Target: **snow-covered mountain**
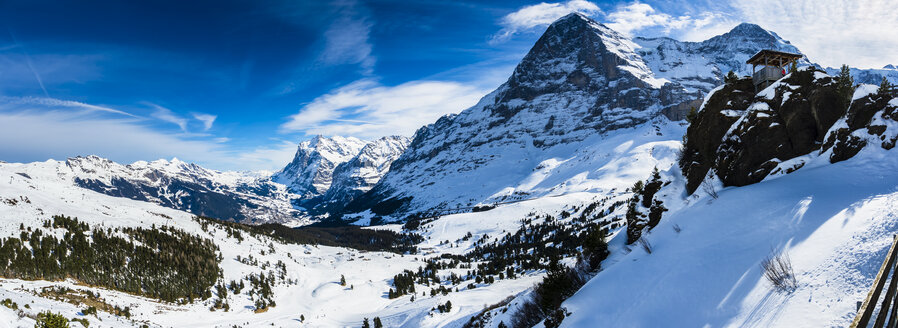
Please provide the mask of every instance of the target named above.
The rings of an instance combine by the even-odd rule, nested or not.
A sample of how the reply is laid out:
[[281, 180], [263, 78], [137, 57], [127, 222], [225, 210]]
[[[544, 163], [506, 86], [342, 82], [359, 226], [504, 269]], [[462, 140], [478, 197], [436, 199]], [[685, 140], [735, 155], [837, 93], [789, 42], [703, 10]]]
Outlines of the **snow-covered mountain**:
[[[724, 76], [731, 70], [740, 76], [751, 75], [751, 66], [744, 63], [761, 49], [768, 49], [801, 54], [797, 48], [771, 31], [766, 30], [756, 24], [742, 23], [726, 33], [701, 42], [684, 42], [665, 37], [657, 38], [638, 37], [633, 40], [641, 47], [636, 50], [656, 76], [681, 84], [691, 92], [699, 92], [706, 94], [718, 85], [722, 84]], [[798, 65], [803, 66], [811, 65], [807, 58], [803, 58]]]
[[565, 192], [591, 190], [583, 180], [601, 179], [603, 173], [573, 166], [574, 162], [599, 168], [608, 159], [607, 149], [596, 153], [584, 153], [591, 145], [604, 138], [641, 131], [646, 134], [655, 133], [654, 128], [644, 126], [672, 109], [680, 111], [699, 106], [701, 97], [719, 83], [729, 69], [748, 75], [744, 61], [759, 50], [770, 48], [793, 52], [799, 51], [787, 41], [753, 24], [741, 24], [729, 32], [702, 42], [681, 42], [667, 38], [632, 40], [580, 14], [570, 14], [553, 23], [516, 68], [507, 82], [481, 100], [477, 105], [454, 116], [447, 116], [419, 130], [407, 150], [378, 185], [346, 208], [357, 211], [371, 210], [374, 215], [394, 214], [397, 218], [409, 213], [451, 210], [483, 203], [493, 203]]
[[[881, 83], [882, 78], [884, 77], [892, 84], [898, 84], [898, 67], [890, 64], [878, 69], [866, 69], [850, 68], [850, 71], [855, 83], [860, 83], [877, 85]], [[831, 75], [837, 75], [841, 68], [826, 68], [825, 71]]]
[[74, 185], [113, 196], [155, 203], [164, 206], [224, 220], [253, 223], [275, 222], [295, 225], [308, 223], [306, 215], [291, 206], [291, 199], [295, 197], [284, 186], [271, 182], [266, 172], [222, 172], [203, 168], [195, 164], [186, 163], [176, 159], [149, 162], [141, 161], [125, 165], [95, 156], [69, 158], [64, 162], [39, 163], [41, 167], [54, 170], [60, 180], [69, 181]]
[[274, 181], [286, 185], [293, 192], [300, 195], [305, 199], [322, 195], [329, 189], [333, 180], [333, 171], [340, 164], [352, 159], [367, 144], [363, 141], [352, 137], [326, 137], [319, 135], [311, 139], [301, 142], [293, 159], [284, 169], [274, 175]]
[[392, 164], [406, 149], [410, 141], [406, 136], [388, 136], [374, 140], [367, 144], [351, 159], [338, 165], [333, 172], [332, 184], [323, 196], [322, 203], [315, 209], [319, 212], [326, 211], [339, 211], [344, 206], [360, 195], [370, 190], [389, 170]]

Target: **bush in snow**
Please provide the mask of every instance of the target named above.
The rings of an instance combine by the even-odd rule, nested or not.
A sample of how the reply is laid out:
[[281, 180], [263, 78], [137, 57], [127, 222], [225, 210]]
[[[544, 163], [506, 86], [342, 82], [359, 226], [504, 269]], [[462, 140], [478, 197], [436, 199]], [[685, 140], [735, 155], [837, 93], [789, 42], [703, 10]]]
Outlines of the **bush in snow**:
[[69, 321], [63, 315], [45, 311], [47, 312], [42, 312], [37, 316], [35, 325], [33, 326], [36, 328], [69, 328]]
[[789, 255], [782, 251], [776, 252], [776, 251], [761, 262], [761, 267], [765, 278], [773, 285], [776, 290], [784, 292], [789, 292], [794, 291], [797, 287], [797, 280], [795, 276]]

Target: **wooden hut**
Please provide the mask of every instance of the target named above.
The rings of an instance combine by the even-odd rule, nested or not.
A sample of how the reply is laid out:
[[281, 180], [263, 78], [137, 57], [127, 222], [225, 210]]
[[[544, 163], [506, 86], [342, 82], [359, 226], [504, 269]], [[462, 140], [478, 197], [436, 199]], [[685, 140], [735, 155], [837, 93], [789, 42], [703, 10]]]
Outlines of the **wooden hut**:
[[[752, 76], [756, 91], [765, 88], [774, 82], [780, 79], [785, 75], [787, 66], [803, 57], [803, 55], [764, 49], [760, 51], [749, 59], [746, 63], [752, 65]], [[760, 71], [756, 68], [761, 65]]]

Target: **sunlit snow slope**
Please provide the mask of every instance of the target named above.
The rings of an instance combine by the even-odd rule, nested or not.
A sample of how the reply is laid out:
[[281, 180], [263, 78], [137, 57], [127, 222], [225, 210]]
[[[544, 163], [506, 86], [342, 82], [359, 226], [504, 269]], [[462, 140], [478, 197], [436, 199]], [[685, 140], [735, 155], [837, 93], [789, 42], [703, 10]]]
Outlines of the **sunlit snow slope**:
[[[650, 255], [637, 246], [625, 252], [621, 235], [612, 242], [613, 255], [602, 264], [605, 268], [564, 305], [574, 314], [563, 322], [563, 327], [595, 327], [597, 323], [612, 327], [657, 327], [674, 325], [681, 327], [808, 327], [847, 326], [855, 316], [856, 302], [864, 299], [898, 227], [898, 160], [894, 153], [870, 146], [850, 161], [828, 165], [825, 155], [815, 159], [806, 167], [791, 174], [769, 179], [757, 184], [721, 190], [717, 200], [704, 195], [687, 198], [681, 210], [666, 214], [660, 225], [646, 236], [654, 248]], [[762, 276], [759, 263], [773, 251], [782, 249], [791, 257], [799, 286], [792, 294], [776, 292]], [[678, 234], [673, 228], [674, 224], [682, 229]]]

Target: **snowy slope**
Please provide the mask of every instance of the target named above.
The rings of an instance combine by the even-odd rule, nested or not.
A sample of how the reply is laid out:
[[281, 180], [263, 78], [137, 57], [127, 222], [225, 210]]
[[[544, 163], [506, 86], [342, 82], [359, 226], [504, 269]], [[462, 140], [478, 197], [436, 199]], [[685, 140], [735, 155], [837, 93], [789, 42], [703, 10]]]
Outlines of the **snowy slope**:
[[[212, 299], [185, 305], [169, 304], [110, 290], [80, 285], [72, 281], [53, 282], [0, 279], [0, 299], [11, 298], [26, 317], [20, 318], [13, 311], [0, 306], [0, 318], [11, 318], [0, 324], [15, 327], [31, 327], [34, 321], [28, 317], [48, 308], [69, 318], [85, 318], [94, 327], [132, 327], [144, 323], [154, 327], [229, 327], [236, 323], [246, 327], [268, 326], [283, 327], [358, 327], [363, 319], [379, 316], [387, 327], [459, 327], [487, 304], [493, 304], [524, 291], [540, 279], [542, 272], [530, 272], [515, 279], [498, 281], [494, 284], [478, 284], [477, 289], [466, 289], [471, 280], [461, 282], [461, 291], [446, 295], [420, 296], [412, 303], [407, 295], [393, 300], [386, 297], [393, 276], [407, 269], [412, 270], [425, 265], [425, 260], [445, 253], [460, 254], [472, 250], [472, 241], [446, 245], [441, 240], [457, 240], [470, 231], [477, 239], [484, 235], [499, 236], [504, 232], [516, 230], [526, 213], [548, 211], [553, 214], [564, 208], [594, 200], [595, 194], [574, 194], [506, 205], [488, 212], [449, 215], [427, 224], [419, 232], [427, 238], [420, 246], [423, 254], [403, 256], [391, 253], [362, 251], [333, 247], [287, 244], [263, 236], [257, 237], [246, 235], [241, 242], [215, 226], [207, 231], [188, 213], [150, 203], [106, 195], [75, 186], [59, 176], [68, 174], [57, 161], [26, 164], [0, 164], [0, 237], [18, 236], [20, 224], [32, 228], [40, 228], [41, 222], [56, 214], [74, 216], [94, 226], [115, 227], [158, 227], [167, 225], [212, 239], [222, 252], [223, 282], [239, 279], [249, 274], [270, 271], [277, 260], [285, 263], [286, 278], [274, 285], [276, 306], [263, 313], [254, 313], [253, 301], [244, 293], [227, 295], [231, 311], [209, 311]], [[100, 311], [97, 317], [80, 314], [83, 307], [35, 295], [45, 287], [63, 287], [96, 293], [109, 304], [131, 308], [131, 320]], [[435, 313], [432, 308], [448, 301], [454, 304], [450, 313]], [[258, 264], [249, 264], [237, 260], [252, 255]], [[345, 275], [348, 286], [338, 285], [340, 275]], [[464, 268], [440, 272], [464, 274]], [[418, 285], [419, 290], [428, 290], [428, 286]], [[306, 320], [300, 324], [301, 315]]]
[[[612, 242], [614, 255], [605, 262], [604, 269], [564, 305], [574, 314], [564, 321], [563, 327], [592, 327], [595, 321], [618, 327], [640, 327], [675, 326], [795, 327], [847, 326], [855, 315], [855, 302], [864, 300], [898, 226], [898, 161], [892, 152], [871, 147], [847, 162], [829, 164], [825, 155], [799, 171], [750, 186], [724, 189], [716, 200], [705, 195], [687, 198], [683, 209], [666, 214], [660, 225], [646, 238], [655, 246], [651, 255], [636, 247], [629, 253], [624, 252], [621, 237]], [[761, 275], [759, 264], [774, 249], [784, 249], [791, 257], [800, 286], [792, 294], [776, 293]], [[674, 232], [673, 225], [681, 226], [682, 232]]]

